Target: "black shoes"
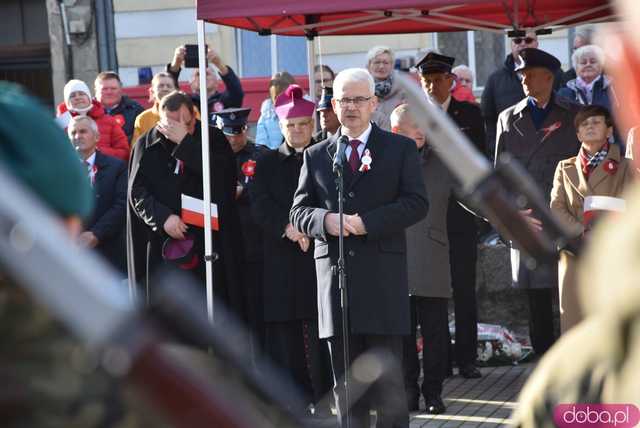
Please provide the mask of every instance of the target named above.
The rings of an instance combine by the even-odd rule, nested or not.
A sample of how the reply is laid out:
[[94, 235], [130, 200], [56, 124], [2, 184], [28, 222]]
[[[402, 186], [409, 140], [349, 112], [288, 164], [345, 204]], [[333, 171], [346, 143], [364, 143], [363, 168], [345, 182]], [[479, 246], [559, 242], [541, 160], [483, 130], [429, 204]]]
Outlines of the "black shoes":
[[419, 410], [419, 397], [415, 397], [413, 398], [409, 398], [407, 402], [408, 410], [410, 413], [413, 412], [418, 412]]
[[480, 371], [475, 365], [471, 363], [459, 368], [459, 374], [463, 377], [467, 379], [478, 378], [482, 377], [482, 375]]
[[428, 398], [425, 398], [426, 408], [426, 413], [431, 414], [441, 414], [446, 411], [446, 407], [441, 399], [440, 395], [439, 395]]

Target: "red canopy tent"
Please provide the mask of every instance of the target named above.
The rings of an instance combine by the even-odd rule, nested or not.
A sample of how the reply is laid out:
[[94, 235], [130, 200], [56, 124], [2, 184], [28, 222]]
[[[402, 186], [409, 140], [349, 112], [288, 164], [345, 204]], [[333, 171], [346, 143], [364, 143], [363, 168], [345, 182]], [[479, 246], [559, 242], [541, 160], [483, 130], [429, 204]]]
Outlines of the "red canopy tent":
[[[234, 2], [224, 2], [220, 0], [196, 0], [201, 102], [204, 204], [205, 218], [210, 216], [209, 152], [208, 127], [204, 41], [204, 21], [258, 32], [263, 35], [278, 34], [292, 36], [304, 36], [308, 37], [308, 69], [310, 73], [314, 70], [315, 56], [313, 38], [317, 36], [413, 33], [482, 30], [503, 34], [508, 30], [561, 28], [582, 23], [596, 23], [615, 19], [613, 9], [607, 0], [372, 0], [249, 0]], [[205, 221], [205, 246], [207, 278], [207, 308], [210, 321], [214, 321], [213, 308], [212, 267], [210, 259], [212, 249], [210, 223]], [[312, 94], [315, 88], [313, 79], [309, 79], [309, 89]]]
[[246, 0], [242, 2], [232, 3], [215, 0], [197, 0], [197, 18], [208, 22], [255, 31], [265, 35], [276, 34], [295, 36], [384, 34], [483, 30], [501, 32], [512, 29], [529, 28], [538, 29], [612, 20], [614, 13], [607, 0], [390, 0], [322, 0], [318, 1], [282, 0]]

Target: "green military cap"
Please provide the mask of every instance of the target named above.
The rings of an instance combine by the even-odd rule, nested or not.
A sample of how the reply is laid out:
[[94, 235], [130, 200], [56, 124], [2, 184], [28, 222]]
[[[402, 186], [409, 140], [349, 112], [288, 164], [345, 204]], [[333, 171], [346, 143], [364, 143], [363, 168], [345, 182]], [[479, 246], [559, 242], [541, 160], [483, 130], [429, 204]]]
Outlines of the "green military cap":
[[27, 95], [19, 86], [5, 82], [0, 82], [0, 165], [25, 184], [52, 209], [62, 216], [78, 215], [84, 219], [91, 214], [93, 207], [93, 197], [86, 171], [64, 132], [54, 121], [42, 105], [32, 97]]

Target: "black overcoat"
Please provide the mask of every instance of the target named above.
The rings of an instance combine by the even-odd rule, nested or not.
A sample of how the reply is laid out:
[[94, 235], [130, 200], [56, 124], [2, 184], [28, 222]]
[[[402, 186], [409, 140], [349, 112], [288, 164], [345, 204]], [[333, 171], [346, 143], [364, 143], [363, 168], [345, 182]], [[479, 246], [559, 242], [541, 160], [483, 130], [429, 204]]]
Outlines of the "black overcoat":
[[[162, 263], [161, 248], [164, 240], [168, 237], [163, 228], [164, 223], [171, 214], [181, 215], [181, 193], [200, 199], [203, 197], [202, 170], [202, 158], [200, 122], [197, 122], [194, 135], [188, 134], [178, 145], [170, 142], [154, 128], [140, 138], [133, 148], [129, 168], [128, 200], [130, 224], [128, 228], [127, 244], [129, 257], [143, 258], [142, 262], [133, 259], [138, 280], [144, 282], [148, 266], [151, 273]], [[239, 256], [242, 250], [241, 234], [235, 201], [236, 183], [236, 170], [235, 157], [223, 133], [217, 128], [209, 127], [210, 147], [210, 173], [212, 202], [217, 204], [220, 232], [213, 231], [213, 250], [219, 257], [213, 264], [213, 292], [239, 314], [243, 316], [244, 297], [239, 276]], [[189, 230], [196, 235], [199, 256], [204, 254], [204, 230], [190, 225]], [[185, 163], [182, 173], [175, 174], [177, 159]], [[197, 273], [204, 284], [204, 264], [202, 259]]]
[[242, 258], [242, 262], [253, 263], [260, 263], [263, 259], [262, 229], [256, 222], [252, 212], [252, 202], [250, 189], [252, 188], [255, 181], [255, 172], [257, 161], [268, 149], [263, 146], [258, 146], [249, 141], [243, 149], [236, 153], [237, 177], [236, 204], [242, 229], [242, 233], [244, 250]]
[[[373, 125], [366, 147], [372, 156], [371, 170], [353, 173], [345, 166], [345, 214], [360, 214], [368, 234], [361, 236], [350, 236], [345, 239], [345, 252], [348, 289], [348, 300], [351, 334], [407, 335], [410, 331], [405, 228], [427, 216], [428, 203], [415, 142], [405, 137], [390, 133]], [[338, 211], [337, 193], [332, 165], [339, 133], [307, 150], [304, 155], [304, 162], [290, 215], [293, 225], [315, 239], [314, 254], [318, 279], [318, 311], [320, 338], [341, 335], [341, 313], [337, 275], [333, 274], [338, 257], [338, 239], [325, 233], [324, 220], [326, 213]]]
[[277, 149], [264, 154], [258, 161], [255, 180], [251, 190], [254, 216], [264, 232], [264, 313], [266, 322], [279, 322], [303, 319], [314, 319], [317, 315], [316, 290], [316, 276], [312, 245], [305, 254], [297, 244], [285, 237], [285, 229], [289, 221], [289, 214], [302, 165], [302, 153], [297, 153], [285, 142]]

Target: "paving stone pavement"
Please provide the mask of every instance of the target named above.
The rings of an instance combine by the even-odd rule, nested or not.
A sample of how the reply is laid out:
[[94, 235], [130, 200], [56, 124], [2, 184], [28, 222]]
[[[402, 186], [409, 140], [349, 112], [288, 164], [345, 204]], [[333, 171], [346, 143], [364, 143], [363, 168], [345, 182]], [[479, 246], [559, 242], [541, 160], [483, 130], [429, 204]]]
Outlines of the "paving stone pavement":
[[[513, 366], [488, 367], [480, 369], [483, 375], [480, 379], [465, 379], [457, 375], [446, 380], [444, 384], [443, 397], [447, 410], [445, 414], [439, 415], [429, 415], [423, 411], [411, 413], [410, 428], [466, 428], [477, 427], [488, 428], [508, 426], [510, 416], [517, 404], [517, 397], [523, 385], [534, 368], [535, 364], [527, 363]], [[424, 410], [424, 401], [419, 404]]]

